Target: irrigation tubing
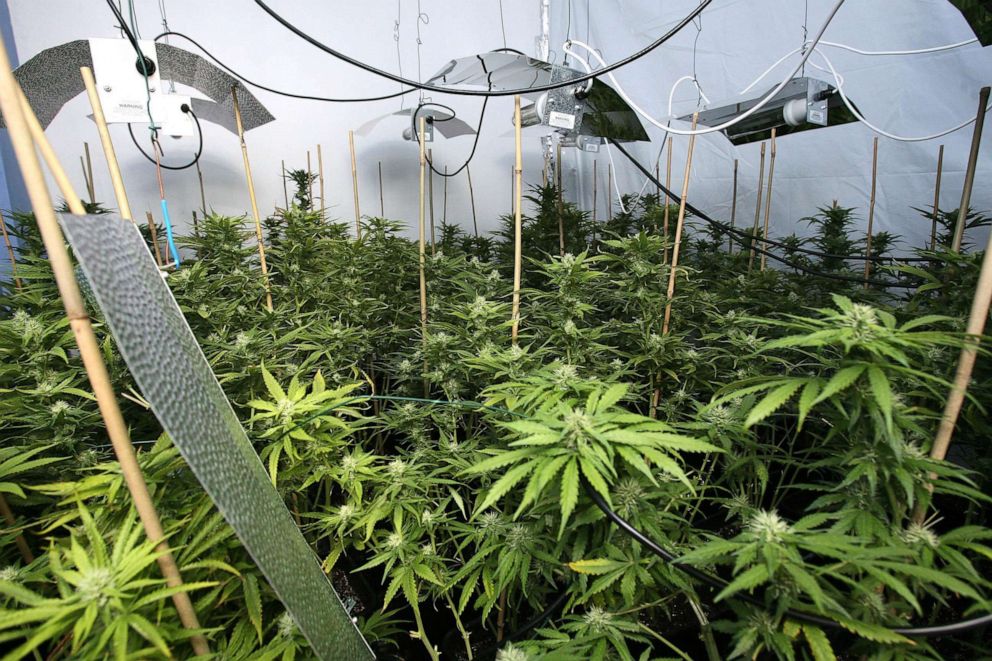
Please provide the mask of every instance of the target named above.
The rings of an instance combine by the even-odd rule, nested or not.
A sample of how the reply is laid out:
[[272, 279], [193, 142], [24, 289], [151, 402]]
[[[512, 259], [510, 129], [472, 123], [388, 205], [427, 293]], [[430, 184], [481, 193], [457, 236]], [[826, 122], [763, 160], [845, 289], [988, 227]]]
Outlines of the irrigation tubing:
[[[587, 494], [604, 514], [626, 534], [642, 544], [667, 563], [675, 567], [694, 578], [717, 589], [723, 589], [730, 585], [729, 581], [680, 562], [678, 557], [666, 550], [609, 507], [604, 498], [583, 479], [583, 487]], [[982, 616], [943, 625], [924, 627], [885, 627], [887, 631], [910, 637], [936, 637], [953, 635], [978, 627], [992, 624], [992, 613]], [[801, 611], [789, 609], [783, 614], [788, 618], [834, 629], [849, 631], [842, 623]], [[765, 609], [765, 605], [758, 599], [749, 595], [737, 593], [730, 598]]]
[[[747, 248], [806, 274], [826, 279], [847, 282], [867, 284], [885, 288], [900, 288], [915, 289], [920, 285], [873, 279], [852, 275], [832, 274], [813, 269], [779, 256], [754, 244], [764, 240], [757, 237], [753, 237], [738, 230], [733, 231], [729, 225], [713, 219], [698, 209], [686, 202], [687, 209], [702, 220], [727, 232], [743, 247]], [[620, 150], [622, 154], [646, 176], [677, 203], [681, 203], [681, 198], [661, 184], [649, 171], [616, 142], [609, 141]], [[734, 238], [735, 234], [742, 234], [750, 239]], [[836, 256], [836, 258], [849, 259], [845, 257]], [[766, 243], [773, 243], [770, 239]]]
[[[731, 584], [727, 580], [681, 562], [677, 556], [668, 551], [613, 510], [601, 495], [583, 478], [583, 488], [594, 503], [620, 530], [640, 543], [668, 564], [707, 585], [722, 590]], [[992, 613], [947, 624], [922, 627], [884, 627], [888, 631], [909, 637], [928, 638], [955, 635], [975, 628], [992, 624]], [[456, 401], [398, 396], [374, 395], [370, 397], [357, 397], [346, 400], [307, 419], [311, 420], [348, 402], [372, 399], [413, 402], [467, 408], [474, 410], [490, 410], [526, 418], [526, 415], [498, 407], [492, 407], [478, 402], [467, 400]], [[843, 623], [807, 612], [788, 609], [783, 614], [788, 618], [832, 629], [850, 631]], [[537, 626], [548, 618], [563, 601], [563, 596], [559, 595], [545, 611], [535, 617], [532, 623], [528, 623], [520, 633]], [[755, 606], [763, 611], [766, 607], [762, 601], [750, 595], [738, 593], [728, 598]]]
[[[797, 246], [791, 246], [781, 241], [769, 238], [762, 238], [761, 241], [771, 245], [822, 258], [832, 259], [862, 261], [926, 262], [941, 261], [943, 260], [926, 257], [908, 257], [900, 258], [875, 255], [842, 255], [826, 253]], [[726, 223], [713, 219], [692, 205], [687, 202], [685, 207], [695, 215], [705, 221], [729, 233], [750, 239], [759, 240], [746, 232], [733, 227]], [[664, 191], [674, 198], [676, 203], [680, 202], [680, 198], [669, 191], [653, 177], [616, 141], [610, 140], [612, 144], [632, 162], [640, 170], [645, 173]]]
[[677, 34], [695, 19], [711, 4], [712, 0], [703, 0], [685, 17], [669, 31], [644, 48], [593, 73], [583, 75], [560, 82], [530, 87], [502, 90], [470, 90], [427, 84], [406, 78], [378, 68], [356, 59], [328, 46], [306, 33], [276, 12], [261, 0], [255, 0], [256, 4], [276, 21], [303, 40], [322, 51], [340, 60], [378, 76], [415, 89], [445, 94], [468, 96], [509, 96], [554, 90], [579, 84], [620, 68], [640, 59], [659, 47]]

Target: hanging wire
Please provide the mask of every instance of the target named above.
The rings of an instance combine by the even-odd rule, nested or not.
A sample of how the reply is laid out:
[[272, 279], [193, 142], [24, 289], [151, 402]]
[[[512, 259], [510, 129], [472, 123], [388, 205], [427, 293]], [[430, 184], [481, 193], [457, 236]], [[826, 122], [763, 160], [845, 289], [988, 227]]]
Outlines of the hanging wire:
[[[394, 22], [393, 37], [395, 44], [397, 58], [398, 70], [401, 78], [403, 77], [402, 70], [402, 58], [400, 42], [401, 12], [401, 0], [397, 0], [397, 16]], [[405, 107], [405, 100], [404, 95], [400, 95], [400, 108], [402, 111]], [[402, 92], [404, 86], [400, 82], [400, 88]]]
[[[168, 22], [166, 4], [166, 0], [158, 0], [158, 4], [161, 21], [161, 25], [164, 33], [168, 33], [171, 31]], [[175, 94], [176, 92], [175, 82], [173, 80], [169, 80], [169, 94]], [[168, 36], [166, 36], [164, 42], [169, 46]]]
[[131, 32], [134, 39], [133, 43], [138, 53], [138, 62], [140, 63], [145, 85], [146, 95], [146, 106], [149, 122], [149, 130], [153, 144], [157, 139], [159, 128], [155, 122], [151, 108], [151, 90], [146, 58], [137, 43], [137, 39], [140, 38], [134, 5], [134, 0], [128, 0], [128, 8]]
[[503, 47], [507, 49], [507, 42], [505, 24], [502, 0], [498, 0], [499, 13], [502, 36]]
[[[422, 69], [422, 62], [421, 53], [423, 43], [421, 33], [421, 25], [429, 25], [430, 21], [430, 17], [427, 13], [422, 11], [421, 4], [421, 0], [417, 0], [417, 9], [418, 13], [416, 27], [417, 59], [417, 82], [423, 84]], [[422, 88], [419, 93], [420, 101], [424, 102], [424, 91]]]
[[697, 110], [701, 105], [705, 96], [699, 83], [697, 75], [697, 59], [698, 43], [703, 29], [702, 18], [702, 14], [700, 14], [692, 21], [697, 30], [693, 43], [692, 54], [692, 70], [693, 82], [697, 90], [697, 102], [696, 106]]
[[[805, 54], [805, 49], [807, 48], [808, 40], [808, 17], [809, 7], [808, 0], [804, 0], [804, 15], [802, 28], [803, 36], [803, 54]], [[804, 62], [801, 69], [801, 76], [805, 76], [805, 69], [806, 63]]]

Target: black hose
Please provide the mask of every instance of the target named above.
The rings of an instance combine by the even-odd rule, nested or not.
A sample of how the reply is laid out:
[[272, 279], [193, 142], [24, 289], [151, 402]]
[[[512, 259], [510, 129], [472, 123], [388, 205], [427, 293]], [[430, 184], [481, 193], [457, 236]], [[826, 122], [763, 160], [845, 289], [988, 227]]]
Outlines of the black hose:
[[467, 96], [509, 96], [547, 91], [576, 85], [620, 68], [643, 57], [659, 47], [677, 34], [697, 17], [711, 4], [712, 0], [702, 0], [691, 12], [669, 31], [643, 49], [593, 73], [585, 74], [565, 81], [532, 87], [494, 91], [468, 90], [425, 84], [380, 69], [349, 56], [328, 46], [307, 34], [274, 11], [261, 0], [255, 0], [256, 4], [283, 26], [311, 45], [336, 58], [373, 74], [412, 88], [439, 93]]
[[[666, 550], [613, 510], [599, 493], [583, 479], [583, 486], [586, 493], [604, 514], [625, 533], [639, 542], [663, 560], [692, 577], [712, 587], [723, 590], [731, 582], [686, 564], [681, 564], [678, 557]], [[885, 629], [894, 633], [911, 637], [933, 637], [948, 636], [978, 627], [992, 624], [992, 613], [981, 616], [948, 624], [926, 627], [894, 627]], [[847, 627], [836, 621], [801, 611], [789, 609], [784, 612], [784, 616], [794, 620], [811, 623], [822, 627], [848, 631]], [[762, 601], [747, 594], [737, 593], [729, 598], [763, 608], [765, 607]]]
[[140, 145], [133, 133], [132, 125], [128, 122], [128, 131], [133, 143], [140, 153], [149, 161], [154, 164], [158, 165], [163, 169], [177, 171], [184, 170], [193, 166], [199, 161], [203, 150], [203, 135], [202, 128], [198, 119], [191, 109], [185, 110], [192, 116], [197, 129], [199, 141], [197, 150], [193, 159], [187, 164], [180, 166], [171, 166], [159, 163], [153, 158], [146, 153]]
[[[452, 172], [441, 172], [435, 166], [431, 158], [425, 157], [427, 164], [434, 173], [440, 176], [449, 178], [457, 175], [467, 167], [473, 159], [477, 149], [488, 102], [489, 97], [485, 97], [482, 104], [478, 124], [471, 151], [464, 163], [458, 168]], [[432, 105], [450, 109], [442, 104], [430, 103], [421, 103], [413, 113], [413, 120], [414, 124], [413, 135], [419, 139], [419, 129], [416, 125], [417, 118], [422, 107]]]

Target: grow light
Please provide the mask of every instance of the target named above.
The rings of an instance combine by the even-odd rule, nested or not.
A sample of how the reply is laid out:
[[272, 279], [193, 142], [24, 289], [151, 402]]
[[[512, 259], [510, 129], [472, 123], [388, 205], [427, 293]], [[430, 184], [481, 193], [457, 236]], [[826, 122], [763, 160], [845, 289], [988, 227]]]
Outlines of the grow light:
[[[591, 83], [585, 82], [548, 91], [521, 95], [535, 101], [521, 109], [522, 126], [545, 125], [574, 140], [581, 136], [594, 139], [590, 144], [609, 139], [620, 141], [645, 141], [649, 139], [635, 112], [609, 85], [594, 79]], [[452, 60], [429, 80], [428, 84], [453, 86], [458, 85], [473, 85], [496, 89], [526, 88], [563, 82], [583, 76], [582, 72], [512, 52], [489, 52], [473, 56]]]
[[[451, 138], [466, 135], [473, 135], [477, 132], [470, 125], [444, 110], [430, 107], [420, 109], [418, 116], [426, 119], [425, 141], [433, 141], [435, 129], [445, 138]], [[406, 117], [408, 124], [403, 130], [402, 135], [403, 139], [410, 141], [415, 140], [413, 125], [413, 114], [416, 108], [407, 108], [372, 119], [358, 128], [356, 133], [362, 136], [368, 136], [384, 120], [396, 116]]]
[[[736, 145], [763, 140], [769, 137], [771, 129], [775, 128], [778, 137], [808, 130], [844, 124], [857, 121], [856, 117], [846, 108], [836, 89], [824, 81], [807, 77], [797, 77], [792, 80], [759, 111], [722, 131]], [[775, 88], [774, 87], [745, 101], [736, 101], [726, 105], [700, 112], [697, 123], [702, 126], [716, 126], [730, 121], [754, 107]], [[692, 114], [678, 118], [682, 121], [691, 121]]]

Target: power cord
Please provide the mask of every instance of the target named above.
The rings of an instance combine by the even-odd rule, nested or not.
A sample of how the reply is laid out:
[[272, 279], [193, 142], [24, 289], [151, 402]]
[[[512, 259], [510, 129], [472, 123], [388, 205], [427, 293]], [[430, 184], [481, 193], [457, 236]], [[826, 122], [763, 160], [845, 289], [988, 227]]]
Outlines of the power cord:
[[[180, 166], [171, 166], [159, 163], [157, 165], [163, 169], [177, 171], [184, 170], [193, 166], [199, 161], [203, 150], [203, 132], [199, 120], [188, 104], [183, 104], [181, 108], [183, 112], [189, 114], [193, 119], [197, 129], [198, 137], [198, 147], [193, 160], [187, 164]], [[128, 123], [128, 131], [133, 143], [140, 153], [149, 161], [156, 165], [156, 159], [148, 155], [140, 145], [133, 133], [132, 125]]]
[[[450, 178], [455, 176], [468, 167], [476, 152], [478, 145], [489, 97], [484, 97], [479, 117], [478, 124], [471, 151], [465, 162], [456, 170], [452, 172], [441, 172], [435, 167], [431, 158], [425, 157], [427, 163], [432, 171], [436, 174], [442, 177]], [[437, 106], [447, 109], [452, 112], [452, 116], [438, 121], [448, 121], [455, 117], [454, 112], [450, 107], [435, 103], [420, 103], [412, 115], [413, 127], [413, 131], [412, 135], [419, 141], [419, 128], [417, 122], [421, 109], [427, 106]]]
[[336, 58], [373, 74], [420, 90], [446, 94], [469, 96], [510, 96], [540, 92], [572, 86], [618, 69], [643, 57], [659, 47], [677, 34], [698, 16], [711, 4], [712, 0], [704, 0], [673, 28], [643, 49], [608, 66], [593, 74], [588, 74], [556, 83], [516, 89], [479, 91], [445, 87], [420, 83], [375, 67], [347, 55], [330, 47], [309, 35], [277, 13], [262, 0], [255, 0], [256, 4], [279, 23], [305, 41], [322, 51]]

